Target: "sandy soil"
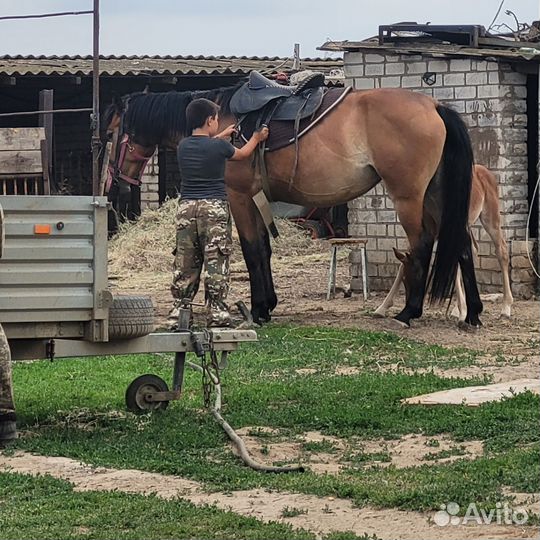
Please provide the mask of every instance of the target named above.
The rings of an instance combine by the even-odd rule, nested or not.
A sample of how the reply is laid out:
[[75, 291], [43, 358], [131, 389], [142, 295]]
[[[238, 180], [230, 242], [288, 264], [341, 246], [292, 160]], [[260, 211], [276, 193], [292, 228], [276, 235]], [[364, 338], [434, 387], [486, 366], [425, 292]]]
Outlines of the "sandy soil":
[[[377, 535], [378, 538], [392, 540], [427, 538], [434, 540], [475, 540], [481, 538], [499, 539], [522, 538], [536, 538], [537, 527], [498, 524], [482, 525], [454, 525], [440, 526], [433, 522], [435, 513], [407, 512], [389, 509], [378, 509], [370, 507], [356, 508], [348, 501], [331, 497], [324, 498], [301, 494], [255, 490], [236, 491], [229, 494], [215, 493], [207, 494], [198, 483], [178, 477], [132, 470], [121, 470], [89, 466], [68, 458], [39, 456], [17, 451], [13, 456], [0, 455], [0, 469], [32, 475], [46, 474], [69, 481], [76, 491], [114, 490], [131, 493], [152, 494], [168, 499], [180, 497], [198, 505], [214, 504], [219, 508], [266, 521], [276, 521], [290, 524], [294, 527], [308, 529], [320, 535], [334, 531], [353, 531], [358, 535]], [[284, 512], [292, 509], [300, 510], [299, 516], [283, 517]], [[513, 494], [523, 498], [525, 494]]]
[[[351, 439], [345, 440], [315, 432], [308, 432], [292, 440], [288, 437], [280, 437], [279, 431], [266, 427], [249, 426], [236, 431], [242, 437], [250, 454], [258, 461], [268, 464], [280, 462], [301, 463], [317, 474], [336, 474], [348, 467], [360, 468], [374, 466], [384, 467], [392, 465], [397, 468], [420, 466], [426, 464], [440, 464], [447, 463], [460, 459], [473, 459], [483, 455], [483, 442], [478, 440], [456, 442], [446, 435], [440, 435], [428, 437], [420, 434], [410, 434], [395, 440], [376, 439], [370, 440]], [[310, 451], [309, 443], [320, 443], [326, 451]]]

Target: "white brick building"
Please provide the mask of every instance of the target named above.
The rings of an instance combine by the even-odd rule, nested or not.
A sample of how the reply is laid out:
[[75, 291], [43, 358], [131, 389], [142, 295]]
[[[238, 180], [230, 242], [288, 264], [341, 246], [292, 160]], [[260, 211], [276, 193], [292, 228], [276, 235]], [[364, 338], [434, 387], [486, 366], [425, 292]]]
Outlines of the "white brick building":
[[[537, 284], [526, 255], [526, 234], [527, 218], [537, 177], [538, 147], [538, 66], [540, 62], [540, 43], [531, 44], [532, 53], [524, 55], [518, 50], [440, 45], [358, 42], [327, 43], [323, 48], [344, 51], [344, 65], [346, 84], [358, 89], [400, 87], [424, 93], [459, 111], [470, 128], [476, 162], [486, 166], [498, 176], [503, 224], [511, 255], [511, 278], [513, 291], [518, 295], [529, 297]], [[379, 184], [367, 194], [349, 203], [349, 235], [369, 238], [368, 251], [370, 285], [373, 290], [384, 290], [390, 286], [398, 267], [392, 248], [407, 248], [407, 241], [393, 209], [392, 201], [386, 196], [383, 186]], [[481, 226], [477, 224], [472, 232], [479, 243], [479, 258], [476, 277], [483, 292], [500, 292], [501, 276], [493, 244]], [[528, 247], [534, 250], [538, 235], [538, 212], [535, 204], [529, 231], [531, 240]], [[353, 252], [351, 270], [354, 288], [361, 288], [357, 256]]]

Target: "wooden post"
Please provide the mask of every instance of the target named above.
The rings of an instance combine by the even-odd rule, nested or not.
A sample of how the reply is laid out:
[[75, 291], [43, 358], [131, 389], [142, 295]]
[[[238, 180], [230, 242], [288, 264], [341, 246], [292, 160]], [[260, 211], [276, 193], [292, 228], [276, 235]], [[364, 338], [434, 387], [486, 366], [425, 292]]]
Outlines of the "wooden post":
[[335, 293], [336, 280], [337, 266], [337, 257], [338, 245], [332, 245], [331, 249], [331, 253], [329, 273], [328, 287], [327, 294], [327, 301], [334, 297]]
[[105, 150], [103, 158], [100, 179], [99, 192], [98, 192], [100, 196], [105, 195], [106, 186], [110, 156], [113, 144], [112, 141], [108, 141], [106, 144]]
[[[46, 147], [45, 150], [47, 159], [47, 163], [42, 165], [47, 166], [47, 177], [49, 182], [52, 177], [54, 157], [53, 152], [53, 139], [54, 133], [53, 114], [51, 113], [39, 115], [38, 126], [44, 127]], [[54, 109], [54, 90], [50, 89], [46, 89], [39, 92], [39, 111], [49, 111]]]
[[93, 189], [92, 191], [94, 196], [99, 196], [100, 182], [99, 154], [101, 142], [100, 141], [99, 94], [99, 0], [94, 0], [93, 5], [93, 97], [92, 127], [93, 129], [91, 144], [92, 152], [92, 183]]
[[295, 72], [300, 70], [300, 44], [295, 42], [294, 47], [294, 53], [293, 64], [292, 68]]

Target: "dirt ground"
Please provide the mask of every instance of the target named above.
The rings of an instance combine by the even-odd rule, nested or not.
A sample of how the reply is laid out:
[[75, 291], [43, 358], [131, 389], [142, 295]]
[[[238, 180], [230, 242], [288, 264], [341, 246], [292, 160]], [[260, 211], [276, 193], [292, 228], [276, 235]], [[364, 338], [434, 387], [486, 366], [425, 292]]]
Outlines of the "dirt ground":
[[[447, 307], [426, 307], [422, 318], [413, 322], [411, 328], [402, 328], [391, 319], [404, 304], [404, 296], [399, 296], [387, 319], [375, 318], [373, 312], [385, 296], [383, 292], [371, 292], [366, 302], [360, 293], [344, 298], [343, 290], [348, 288], [350, 281], [347, 251], [343, 249], [338, 264], [337, 291], [336, 298], [326, 301], [326, 294], [330, 251], [327, 242], [298, 240], [298, 233], [288, 230], [285, 239], [277, 241], [274, 247], [273, 266], [275, 286], [279, 302], [273, 314], [273, 321], [303, 325], [336, 326], [376, 331], [390, 331], [415, 340], [450, 347], [465, 347], [484, 352], [478, 366], [445, 371], [445, 376], [463, 376], [489, 375], [497, 382], [537, 376], [540, 365], [539, 346], [539, 301], [516, 299], [511, 320], [499, 317], [501, 295], [484, 295], [483, 327], [475, 332], [459, 329], [456, 320], [447, 316]], [[153, 297], [156, 308], [158, 325], [163, 325], [172, 300], [167, 286], [171, 275], [161, 267], [161, 271], [148, 271], [138, 269], [135, 276], [117, 272], [113, 282], [119, 293], [140, 294], [141, 289]], [[239, 256], [240, 250], [236, 244], [231, 269], [231, 287], [229, 299], [231, 305], [241, 299], [249, 306], [249, 281], [245, 265]], [[195, 301], [204, 302], [201, 291]], [[196, 312], [203, 308], [194, 307]], [[287, 243], [292, 246], [289, 251]]]

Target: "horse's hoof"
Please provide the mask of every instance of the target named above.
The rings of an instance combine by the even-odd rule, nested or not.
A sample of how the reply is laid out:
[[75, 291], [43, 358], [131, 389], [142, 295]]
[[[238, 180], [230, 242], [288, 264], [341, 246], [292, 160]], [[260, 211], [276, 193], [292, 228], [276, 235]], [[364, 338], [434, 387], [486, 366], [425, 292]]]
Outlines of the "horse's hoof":
[[396, 328], [403, 329], [403, 328], [408, 329], [410, 328], [410, 323], [405, 322], [400, 320], [396, 318], [392, 318], [394, 319], [391, 319], [391, 322]]
[[381, 307], [379, 307], [373, 312], [373, 316], [377, 318], [386, 318], [386, 309], [381, 309]]
[[511, 306], [503, 306], [503, 307], [501, 310], [500, 317], [503, 318], [507, 319], [511, 319]]
[[460, 320], [457, 325], [459, 329], [469, 332], [475, 332], [481, 329], [482, 324], [479, 320], [477, 324], [473, 324], [468, 322], [464, 320]]
[[461, 315], [459, 308], [456, 306], [455, 306], [452, 311], [450, 315], [451, 318], [456, 318], [454, 319], [462, 320], [464, 319]]

